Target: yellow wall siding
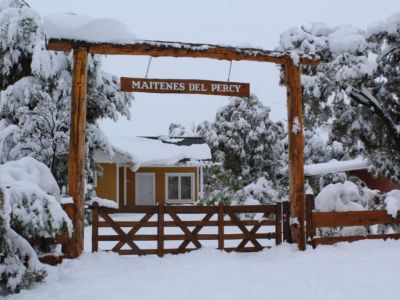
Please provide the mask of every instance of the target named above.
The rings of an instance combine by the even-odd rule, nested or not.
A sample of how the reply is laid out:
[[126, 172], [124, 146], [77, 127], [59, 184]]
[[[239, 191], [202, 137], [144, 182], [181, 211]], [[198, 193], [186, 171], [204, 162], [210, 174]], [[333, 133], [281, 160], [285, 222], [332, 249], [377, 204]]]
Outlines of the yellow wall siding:
[[97, 196], [101, 198], [112, 200], [116, 201], [116, 165], [114, 164], [100, 164], [102, 169], [103, 169], [102, 176], [97, 176], [97, 185], [95, 189]]
[[[165, 173], [189, 173], [194, 174], [194, 186], [195, 200], [198, 200], [198, 180], [197, 167], [143, 167], [136, 172], [151, 173], [155, 173], [155, 198], [156, 202], [163, 203], [165, 202]], [[97, 183], [96, 192], [99, 197], [117, 201], [116, 200], [116, 164], [101, 164], [103, 171], [103, 176], [98, 176]], [[127, 181], [127, 206], [131, 207], [135, 205], [135, 173], [131, 171], [128, 166], [126, 173]], [[123, 203], [124, 199], [124, 191], [123, 182], [124, 176], [123, 165], [119, 169], [120, 180], [119, 187], [120, 203]]]

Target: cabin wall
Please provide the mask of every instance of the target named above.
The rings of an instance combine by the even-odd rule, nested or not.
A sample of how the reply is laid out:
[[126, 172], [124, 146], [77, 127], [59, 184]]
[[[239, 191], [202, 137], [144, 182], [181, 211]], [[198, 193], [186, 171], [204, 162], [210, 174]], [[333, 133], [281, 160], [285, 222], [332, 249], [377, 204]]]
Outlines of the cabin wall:
[[97, 184], [95, 188], [96, 194], [100, 197], [105, 199], [112, 200], [116, 201], [116, 166], [115, 164], [111, 164], [103, 163], [105, 164], [100, 164], [102, 169], [102, 173], [101, 176], [97, 175]]
[[[165, 173], [190, 173], [194, 175], [194, 190], [195, 200], [197, 200], [199, 192], [198, 181], [198, 167], [143, 167], [136, 172], [151, 173], [155, 173], [155, 201], [159, 203], [164, 203], [166, 198], [165, 191]], [[117, 171], [116, 164], [100, 164], [103, 169], [103, 174], [97, 178], [97, 186], [95, 190], [98, 197], [107, 199], [117, 201], [116, 193], [117, 195]], [[135, 205], [135, 177], [136, 173], [130, 170], [129, 166], [126, 166], [126, 173], [124, 170], [124, 165], [119, 165], [119, 199], [121, 204], [126, 202], [126, 206], [131, 207]], [[125, 174], [127, 183], [126, 188], [126, 199], [125, 197], [124, 182]]]

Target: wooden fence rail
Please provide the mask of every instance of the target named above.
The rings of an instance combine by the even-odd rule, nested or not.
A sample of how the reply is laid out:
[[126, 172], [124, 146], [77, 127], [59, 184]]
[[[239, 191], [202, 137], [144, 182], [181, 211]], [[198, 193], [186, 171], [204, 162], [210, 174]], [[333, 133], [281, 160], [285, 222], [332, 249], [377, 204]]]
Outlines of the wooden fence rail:
[[[160, 204], [156, 206], [138, 206], [134, 208], [123, 208], [115, 209], [100, 207], [95, 202], [92, 208], [92, 251], [99, 251], [99, 242], [114, 242], [112, 248], [107, 250], [127, 255], [135, 255], [156, 254], [160, 256], [169, 253], [176, 254], [191, 251], [202, 247], [201, 241], [207, 240], [216, 241], [216, 248], [221, 250], [242, 252], [253, 251], [259, 251], [265, 248], [260, 240], [274, 239], [276, 245], [282, 244], [282, 239], [289, 241], [289, 206], [287, 201], [276, 205], [226, 206], [222, 205], [216, 206], [176, 206]], [[240, 219], [239, 214], [262, 214], [258, 220], [246, 219]], [[149, 248], [143, 247], [139, 242], [153, 242], [157, 246]], [[100, 234], [100, 228], [111, 228], [113, 233]], [[231, 233], [226, 231], [227, 226], [237, 228], [239, 232]], [[237, 240], [240, 242], [235, 246], [226, 245], [229, 240]], [[260, 232], [267, 227], [273, 228], [273, 232]], [[214, 229], [213, 233], [201, 232], [206, 228]], [[133, 221], [125, 219], [129, 215], [137, 216]], [[179, 245], [169, 246], [165, 244], [173, 241]], [[151, 232], [141, 232], [146, 229]], [[200, 218], [193, 218], [196, 214]], [[120, 218], [112, 218], [116, 215]]]
[[380, 233], [361, 235], [334, 236], [330, 237], [325, 237], [317, 236], [317, 229], [321, 228], [340, 227], [363, 226], [381, 225], [400, 224], [400, 219], [394, 218], [385, 210], [358, 211], [336, 212], [314, 212], [314, 198], [309, 195], [306, 199], [307, 240], [315, 247], [322, 244], [329, 245], [339, 242], [351, 242], [366, 239], [400, 239], [400, 233]]

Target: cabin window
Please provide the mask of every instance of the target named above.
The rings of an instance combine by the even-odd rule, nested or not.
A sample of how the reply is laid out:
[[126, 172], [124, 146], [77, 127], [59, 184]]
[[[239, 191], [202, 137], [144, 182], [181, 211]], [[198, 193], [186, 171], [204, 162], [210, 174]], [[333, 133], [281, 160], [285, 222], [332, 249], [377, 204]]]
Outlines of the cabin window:
[[194, 201], [194, 178], [193, 174], [181, 173], [183, 174], [167, 173], [166, 176], [166, 188], [167, 202], [173, 203], [182, 202], [190, 202]]

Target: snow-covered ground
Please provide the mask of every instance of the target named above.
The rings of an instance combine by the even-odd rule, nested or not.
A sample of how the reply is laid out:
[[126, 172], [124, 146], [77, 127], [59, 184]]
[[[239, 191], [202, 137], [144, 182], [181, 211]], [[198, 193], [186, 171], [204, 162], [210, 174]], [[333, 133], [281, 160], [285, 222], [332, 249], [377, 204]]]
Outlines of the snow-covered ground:
[[51, 300], [56, 299], [136, 299], [171, 299], [175, 300], [182, 299], [305, 299], [342, 299], [395, 299], [400, 293], [398, 271], [400, 267], [399, 253], [400, 249], [400, 241], [363, 241], [349, 244], [343, 243], [332, 246], [322, 246], [302, 252], [297, 251], [294, 245], [287, 244], [257, 253], [224, 253], [211, 248], [205, 248], [188, 254], [176, 255], [168, 255], [161, 259], [156, 256], [130, 257], [101, 252], [95, 254], [87, 253], [75, 260], [66, 260], [57, 267], [48, 267], [49, 274], [45, 284], [40, 285], [29, 291], [24, 291], [17, 295], [11, 296], [7, 299]]

